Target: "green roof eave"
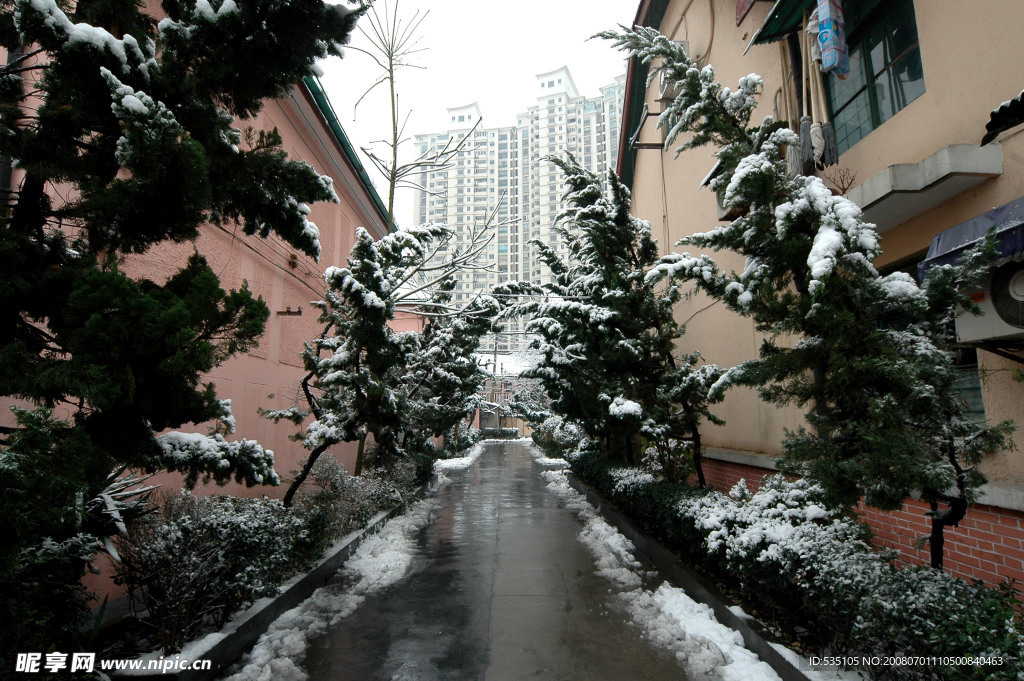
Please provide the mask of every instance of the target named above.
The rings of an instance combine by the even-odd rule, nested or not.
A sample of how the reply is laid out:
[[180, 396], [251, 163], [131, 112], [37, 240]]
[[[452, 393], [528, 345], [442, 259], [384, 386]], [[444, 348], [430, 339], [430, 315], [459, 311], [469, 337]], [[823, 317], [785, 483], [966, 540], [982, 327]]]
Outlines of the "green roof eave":
[[324, 90], [318, 80], [312, 77], [304, 77], [302, 82], [325, 120], [334, 140], [338, 145], [350, 166], [354, 171], [360, 183], [367, 193], [386, 228], [391, 222], [387, 208], [380, 197], [355, 150], [343, 129]]
[[[627, 68], [627, 78], [621, 119], [624, 125], [620, 131], [618, 163], [617, 172], [625, 186], [632, 186], [636, 164], [636, 149], [630, 145], [631, 138], [643, 120], [643, 109], [646, 97], [646, 88], [650, 65], [633, 57], [629, 60]], [[640, 0], [634, 24], [659, 29], [670, 0]]]
[[622, 119], [625, 125], [620, 132], [620, 146], [618, 174], [622, 183], [631, 187], [634, 179], [636, 164], [636, 149], [631, 146], [630, 141], [634, 131], [638, 129], [643, 121], [643, 112], [646, 93], [646, 83], [649, 70], [649, 64], [633, 57], [629, 61], [624, 105], [625, 113]]
[[761, 27], [756, 31], [747, 48], [748, 51], [750, 46], [771, 43], [779, 40], [802, 26], [804, 15], [807, 9], [812, 6], [816, 6], [816, 0], [776, 0], [775, 4], [768, 13]]

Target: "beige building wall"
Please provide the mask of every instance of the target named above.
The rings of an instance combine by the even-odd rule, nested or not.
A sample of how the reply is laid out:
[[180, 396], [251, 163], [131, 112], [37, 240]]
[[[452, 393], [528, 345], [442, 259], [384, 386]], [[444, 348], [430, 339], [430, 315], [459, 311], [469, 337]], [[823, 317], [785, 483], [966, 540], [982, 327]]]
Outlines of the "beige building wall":
[[[1015, 42], [1000, 28], [1024, 26], [1024, 3], [1014, 0], [989, 0], [983, 3], [965, 3], [954, 0], [914, 0], [926, 92], [841, 155], [839, 165], [857, 176], [848, 197], [876, 197], [865, 182], [899, 164], [928, 164], [927, 159], [950, 145], [971, 145], [963, 154], [970, 160], [1000, 151], [994, 147], [977, 150], [992, 110], [1024, 89]], [[900, 194], [899, 199], [915, 207], [910, 216], [887, 217], [884, 199], [875, 206], [884, 252], [875, 264], [880, 267], [922, 259], [935, 234], [1024, 195], [1024, 126], [1004, 133], [997, 142], [1002, 154], [1001, 173], [991, 173], [991, 155], [977, 161], [985, 171], [971, 175], [972, 163], [961, 164], [964, 174], [945, 177], [923, 192]], [[735, 88], [738, 79], [754, 71], [764, 78], [764, 92], [751, 122], [781, 113], [782, 57], [779, 43], [752, 46], [743, 54], [774, 3], [756, 1], [747, 17], [736, 26], [734, 1], [644, 0], [637, 9], [639, 22], [666, 6], [659, 30], [674, 40], [688, 40], [691, 55], [702, 65], [712, 64], [722, 84]], [[715, 194], [698, 186], [715, 164], [711, 148], [689, 151], [674, 159], [673, 152], [641, 147], [634, 151], [635, 167], [632, 184], [635, 214], [650, 221], [664, 252], [685, 250], [673, 245], [679, 238], [720, 225]], [[979, 349], [986, 414], [990, 420], [1015, 419], [1020, 427], [1015, 436], [1016, 452], [1000, 452], [988, 458], [983, 467], [990, 480], [1024, 505], [1024, 387], [1010, 378], [1020, 365]], [[728, 422], [724, 427], [706, 426], [708, 446], [777, 456], [785, 429], [793, 429], [803, 421], [799, 408], [782, 409], [762, 403], [752, 391], [734, 388], [716, 412]], [[755, 356], [760, 341], [751, 323], [700, 294], [691, 296], [678, 307], [677, 317], [688, 329], [680, 344], [686, 350], [700, 349], [707, 361], [728, 367]], [[653, 115], [643, 124], [638, 146], [664, 140]], [[645, 95], [650, 112], [661, 112], [656, 81]], [[715, 255], [722, 266], [739, 270], [744, 262], [733, 254]], [[623, 132], [626, 141], [636, 128]]]

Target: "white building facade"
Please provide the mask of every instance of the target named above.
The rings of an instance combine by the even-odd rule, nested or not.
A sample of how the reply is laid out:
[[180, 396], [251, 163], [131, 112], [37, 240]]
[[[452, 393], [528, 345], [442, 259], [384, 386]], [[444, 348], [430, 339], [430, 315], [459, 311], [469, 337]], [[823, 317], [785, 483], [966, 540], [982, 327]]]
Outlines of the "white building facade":
[[[620, 119], [625, 88], [625, 74], [617, 78], [594, 99], [580, 95], [567, 66], [537, 76], [539, 94], [536, 104], [517, 116], [517, 126], [496, 128], [472, 127], [480, 121], [481, 112], [477, 104], [448, 109], [452, 127], [443, 132], [415, 136], [416, 145], [420, 154], [444, 147], [450, 140], [472, 135], [465, 148], [447, 169], [425, 172], [414, 202], [414, 223], [442, 222], [457, 228], [457, 243], [467, 244], [474, 227], [482, 228], [493, 214], [496, 236], [479, 260], [489, 268], [461, 274], [455, 299], [466, 301], [477, 293], [510, 279], [542, 284], [550, 280], [551, 274], [529, 242], [536, 239], [565, 251], [554, 228], [564, 187], [558, 167], [543, 158], [571, 153], [585, 167], [601, 175], [616, 167]], [[518, 351], [525, 341], [521, 322], [511, 322], [484, 347], [502, 354]]]

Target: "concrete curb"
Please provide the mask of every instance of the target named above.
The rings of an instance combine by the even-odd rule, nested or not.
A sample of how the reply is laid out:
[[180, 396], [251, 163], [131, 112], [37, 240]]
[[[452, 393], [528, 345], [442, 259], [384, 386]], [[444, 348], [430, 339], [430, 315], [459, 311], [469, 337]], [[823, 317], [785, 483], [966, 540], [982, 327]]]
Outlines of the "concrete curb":
[[[177, 658], [191, 662], [197, 660], [211, 660], [210, 670], [170, 670], [163, 672], [158, 669], [123, 670], [110, 673], [111, 679], [161, 679], [165, 681], [213, 681], [250, 649], [280, 615], [300, 604], [338, 572], [363, 540], [377, 533], [386, 523], [404, 510], [400, 505], [373, 517], [363, 530], [351, 534], [341, 540], [339, 544], [310, 571], [296, 580], [285, 585], [282, 592], [275, 598], [258, 602], [232, 619], [219, 633], [224, 635], [204, 645], [186, 645], [181, 654], [169, 656], [171, 660]], [[430, 482], [417, 490], [413, 498], [422, 499], [437, 489], [436, 474]]]
[[711, 607], [718, 621], [740, 633], [747, 648], [756, 654], [776, 672], [783, 681], [807, 681], [808, 677], [778, 651], [769, 644], [765, 637], [767, 633], [755, 620], [743, 619], [730, 610], [731, 601], [709, 580], [681, 562], [677, 556], [653, 538], [641, 531], [627, 518], [613, 508], [606, 500], [566, 471], [569, 484], [586, 497], [587, 501], [611, 524], [633, 543], [637, 550], [645, 557], [674, 585], [682, 589], [694, 599]]

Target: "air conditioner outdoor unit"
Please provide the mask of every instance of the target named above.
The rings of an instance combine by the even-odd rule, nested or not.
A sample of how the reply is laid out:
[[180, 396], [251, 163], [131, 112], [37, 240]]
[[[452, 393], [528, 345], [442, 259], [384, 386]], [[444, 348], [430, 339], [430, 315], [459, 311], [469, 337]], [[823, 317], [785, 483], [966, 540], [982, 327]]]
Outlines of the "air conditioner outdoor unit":
[[1024, 262], [1019, 261], [1008, 263], [995, 268], [983, 291], [979, 292], [974, 298], [982, 310], [982, 315], [960, 314], [956, 320], [956, 329], [960, 342], [979, 342], [993, 340], [1011, 340], [1024, 341]]
[[[659, 92], [658, 101], [662, 103], [663, 109], [677, 97], [680, 91], [674, 84], [669, 82], [665, 75], [665, 71], [660, 71], [658, 80]], [[689, 55], [689, 42], [685, 41], [676, 41], [683, 49], [684, 52]]]

